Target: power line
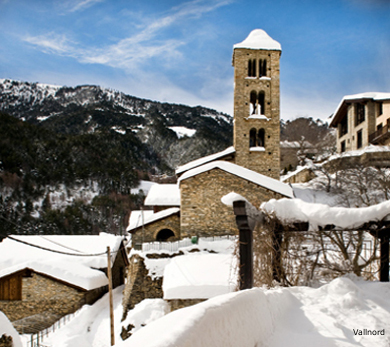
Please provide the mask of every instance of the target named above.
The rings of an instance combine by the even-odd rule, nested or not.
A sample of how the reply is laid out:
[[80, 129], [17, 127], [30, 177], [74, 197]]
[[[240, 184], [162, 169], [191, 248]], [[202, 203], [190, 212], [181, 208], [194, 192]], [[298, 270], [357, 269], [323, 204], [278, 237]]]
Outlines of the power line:
[[[8, 238], [14, 241], [33, 247], [47, 251], [60, 254], [74, 256], [99, 256], [107, 254], [107, 250], [104, 252], [92, 254], [88, 254], [72, 253], [54, 250], [24, 241], [18, 239], [10, 235], [5, 235], [7, 234], [0, 233], [0, 235]], [[19, 226], [17, 224], [11, 221], [10, 221], [2, 216], [0, 216], [0, 218], [4, 219], [5, 220], [11, 224], [14, 224], [15, 226]], [[110, 252], [115, 253], [119, 252], [119, 249], [115, 251]], [[63, 248], [68, 248], [65, 246], [61, 245], [57, 243], [59, 245], [65, 247]], [[56, 242], [51, 241], [51, 242], [56, 243]]]

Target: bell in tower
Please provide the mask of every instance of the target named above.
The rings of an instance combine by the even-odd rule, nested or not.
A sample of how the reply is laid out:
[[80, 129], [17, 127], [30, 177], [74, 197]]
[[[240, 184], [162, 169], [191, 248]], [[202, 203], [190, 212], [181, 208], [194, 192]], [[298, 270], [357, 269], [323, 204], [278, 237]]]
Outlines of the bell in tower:
[[279, 63], [281, 52], [281, 45], [270, 37], [264, 30], [257, 29], [252, 31], [246, 39], [240, 43], [234, 45], [233, 55], [234, 77], [235, 86], [234, 93], [234, 133], [235, 163], [249, 169], [276, 179], [280, 178], [280, 96]]

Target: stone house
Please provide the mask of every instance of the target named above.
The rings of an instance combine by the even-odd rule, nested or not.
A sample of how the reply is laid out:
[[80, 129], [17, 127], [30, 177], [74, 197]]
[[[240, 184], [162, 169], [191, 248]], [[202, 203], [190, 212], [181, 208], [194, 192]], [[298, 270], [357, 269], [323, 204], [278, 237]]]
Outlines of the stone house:
[[337, 108], [330, 122], [331, 127], [337, 128], [337, 151], [340, 153], [348, 151], [357, 150], [361, 149], [370, 145], [390, 145], [390, 93], [362, 93], [359, 94], [344, 96]]
[[[233, 145], [225, 150], [190, 162], [177, 168], [176, 173], [179, 183], [165, 189], [157, 188], [147, 196], [145, 201], [156, 213], [141, 211], [132, 211], [127, 231], [132, 234], [132, 245], [158, 240], [162, 241], [187, 237], [220, 235], [237, 233], [234, 216], [229, 209], [221, 202], [221, 198], [233, 191], [243, 196], [256, 206], [272, 198], [293, 197], [293, 192], [290, 186], [279, 181], [280, 175], [280, 100], [279, 61], [281, 54], [281, 45], [262, 30], [253, 30], [243, 42], [234, 45], [232, 62], [234, 69], [234, 120]], [[162, 194], [154, 195], [157, 190]], [[161, 210], [160, 206], [166, 209]]]
[[[75, 311], [85, 304], [91, 304], [108, 291], [107, 266], [107, 259], [106, 248], [110, 247], [112, 254], [111, 258], [112, 282], [114, 288], [124, 283], [129, 262], [122, 237], [102, 233], [98, 235], [78, 235], [14, 236], [5, 238], [0, 244], [0, 252], [2, 256], [0, 260], [0, 310], [13, 322], [43, 316], [46, 326], [50, 326], [59, 318]], [[69, 255], [71, 254], [78, 254], [81, 256]]]

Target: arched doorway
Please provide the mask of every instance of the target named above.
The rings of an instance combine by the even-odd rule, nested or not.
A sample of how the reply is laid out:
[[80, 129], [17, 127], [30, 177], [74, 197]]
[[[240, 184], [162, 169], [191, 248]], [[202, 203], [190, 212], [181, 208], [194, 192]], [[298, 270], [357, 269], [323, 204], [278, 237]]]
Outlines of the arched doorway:
[[157, 233], [156, 240], [162, 242], [167, 241], [169, 238], [174, 237], [175, 237], [175, 235], [173, 231], [169, 229], [162, 229]]

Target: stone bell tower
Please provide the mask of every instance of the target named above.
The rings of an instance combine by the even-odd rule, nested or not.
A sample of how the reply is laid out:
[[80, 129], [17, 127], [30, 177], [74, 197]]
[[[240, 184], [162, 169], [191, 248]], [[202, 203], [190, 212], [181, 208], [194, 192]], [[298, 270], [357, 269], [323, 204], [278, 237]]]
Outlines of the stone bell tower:
[[280, 94], [279, 61], [281, 54], [281, 45], [270, 37], [265, 31], [258, 29], [252, 31], [246, 39], [240, 43], [234, 45], [233, 55], [234, 77], [235, 86], [234, 91], [234, 131], [235, 163], [244, 167], [275, 179], [279, 179], [280, 163]]

